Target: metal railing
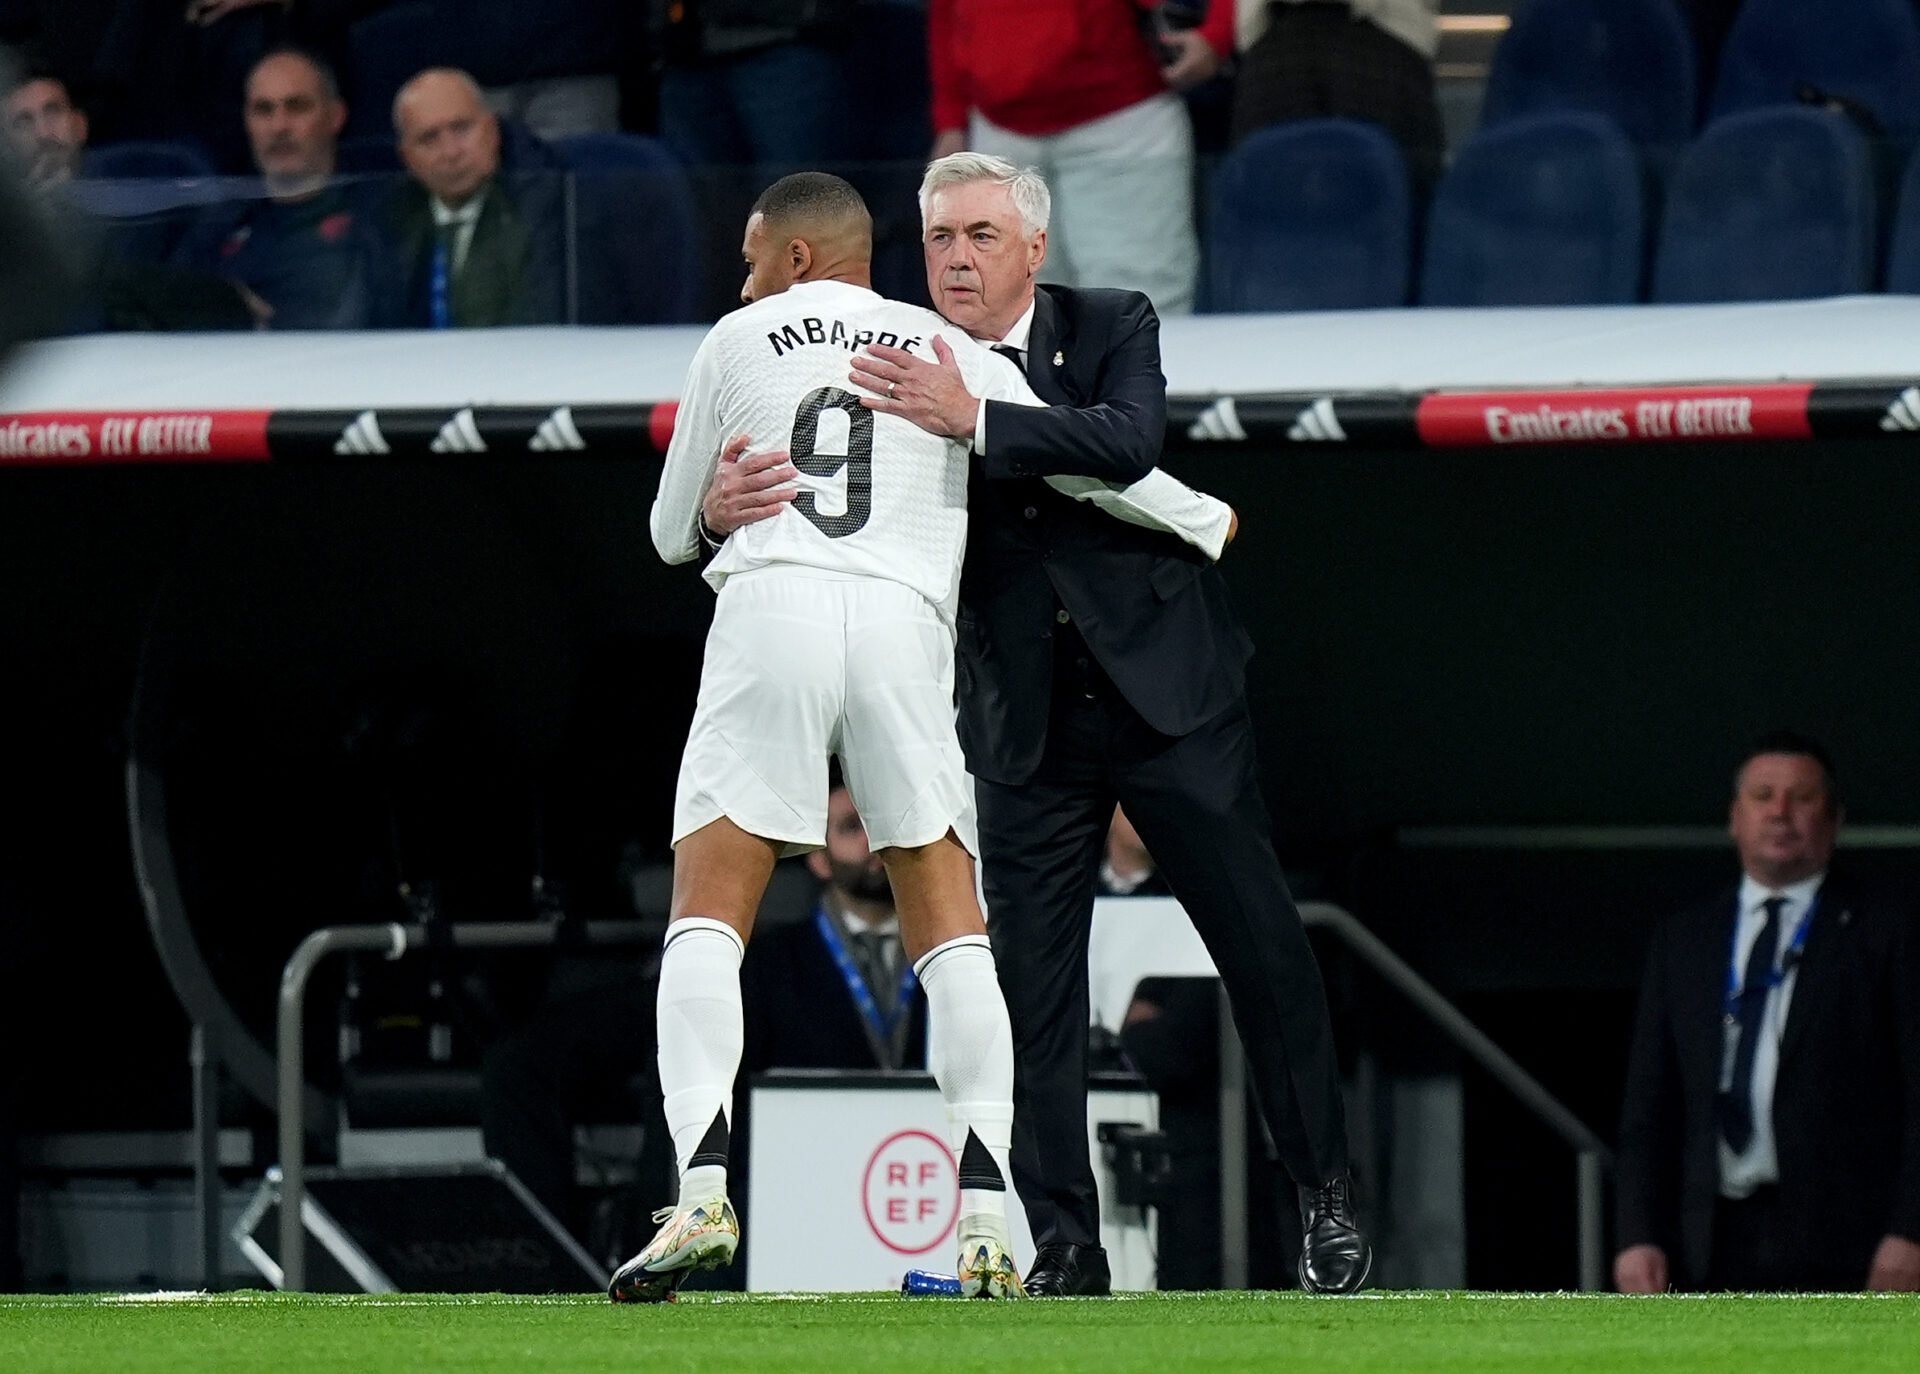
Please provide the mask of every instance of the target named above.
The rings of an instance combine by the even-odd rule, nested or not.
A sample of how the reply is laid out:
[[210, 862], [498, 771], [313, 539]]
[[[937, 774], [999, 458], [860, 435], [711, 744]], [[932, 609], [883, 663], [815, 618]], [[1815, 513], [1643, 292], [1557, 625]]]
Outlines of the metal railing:
[[[305, 1195], [306, 1118], [304, 1084], [304, 1014], [306, 989], [314, 971], [325, 958], [336, 953], [379, 951], [396, 960], [410, 950], [449, 945], [458, 948], [535, 948], [553, 944], [562, 927], [551, 921], [454, 924], [436, 931], [421, 923], [330, 927], [314, 931], [295, 949], [282, 971], [277, 1010], [277, 1102], [281, 1189], [278, 1221], [282, 1289], [300, 1292], [306, 1284], [305, 1235], [302, 1218]], [[635, 920], [585, 922], [584, 929], [588, 945], [630, 944], [659, 934], [659, 926]]]
[[[1603, 1170], [1611, 1164], [1611, 1151], [1593, 1131], [1352, 914], [1333, 904], [1313, 902], [1300, 905], [1304, 924], [1333, 935], [1432, 1022], [1436, 1028], [1576, 1151], [1579, 1279], [1582, 1290], [1597, 1291], [1605, 1282], [1602, 1194]], [[305, 1234], [302, 1222], [305, 1182], [304, 1008], [307, 985], [319, 964], [334, 953], [381, 951], [391, 960], [436, 942], [427, 925], [332, 926], [313, 932], [297, 947], [283, 970], [278, 1000], [277, 1061], [281, 1194], [278, 1220], [283, 1289], [296, 1292], [305, 1286]], [[1235, 1206], [1235, 1192], [1245, 1190], [1245, 1131], [1224, 1129], [1244, 1108], [1244, 1069], [1229, 1019], [1222, 1015], [1222, 1123], [1223, 1281], [1237, 1276], [1244, 1285], [1246, 1266], [1244, 1196]], [[440, 943], [462, 948], [530, 948], [553, 944], [558, 927], [551, 922], [509, 922], [493, 924], [454, 924], [438, 936]], [[658, 930], [636, 920], [586, 923], [589, 944], [632, 943]]]
[[1576, 1152], [1577, 1260], [1581, 1291], [1599, 1291], [1606, 1283], [1603, 1212], [1603, 1171], [1612, 1164], [1612, 1152], [1602, 1139], [1387, 945], [1348, 911], [1327, 902], [1301, 903], [1301, 916], [1308, 927], [1329, 932], [1408, 1000], [1452, 1042]]

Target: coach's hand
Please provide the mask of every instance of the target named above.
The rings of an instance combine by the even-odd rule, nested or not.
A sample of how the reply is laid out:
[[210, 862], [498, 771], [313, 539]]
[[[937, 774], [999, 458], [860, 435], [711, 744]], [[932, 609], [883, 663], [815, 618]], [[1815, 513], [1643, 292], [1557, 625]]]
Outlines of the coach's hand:
[[731, 439], [723, 449], [715, 475], [702, 501], [702, 521], [715, 537], [723, 538], [741, 527], [770, 517], [794, 499], [797, 474], [786, 451], [775, 451], [745, 456], [750, 437], [743, 435]]
[[1661, 1247], [1649, 1243], [1629, 1247], [1618, 1254], [1614, 1266], [1615, 1287], [1623, 1294], [1652, 1295], [1667, 1292], [1670, 1280], [1667, 1256]]
[[1880, 1243], [1873, 1258], [1867, 1285], [1869, 1292], [1920, 1292], [1920, 1244], [1901, 1236], [1888, 1234]]
[[979, 402], [967, 389], [950, 347], [937, 335], [931, 340], [938, 362], [928, 362], [905, 350], [873, 344], [851, 358], [850, 381], [870, 394], [860, 397], [867, 408], [903, 417], [927, 432], [969, 441], [974, 433]]

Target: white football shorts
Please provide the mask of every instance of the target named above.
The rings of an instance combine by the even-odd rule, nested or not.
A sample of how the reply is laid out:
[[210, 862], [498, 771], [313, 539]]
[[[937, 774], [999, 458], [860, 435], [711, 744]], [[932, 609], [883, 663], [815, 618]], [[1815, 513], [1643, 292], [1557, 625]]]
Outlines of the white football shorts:
[[706, 646], [699, 698], [679, 773], [673, 843], [724, 815], [748, 833], [783, 843], [783, 858], [825, 846], [829, 755], [836, 754], [873, 848], [925, 846], [953, 830], [971, 855], [978, 852], [971, 782], [957, 740], [953, 699], [954, 633], [922, 595], [899, 583], [780, 564], [731, 576], [721, 588]]

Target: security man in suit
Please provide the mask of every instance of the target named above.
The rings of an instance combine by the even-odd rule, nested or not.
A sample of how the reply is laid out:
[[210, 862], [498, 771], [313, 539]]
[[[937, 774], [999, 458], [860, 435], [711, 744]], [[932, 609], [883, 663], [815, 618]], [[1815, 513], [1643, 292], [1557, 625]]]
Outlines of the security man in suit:
[[[1244, 692], [1244, 663], [1251, 650], [1215, 568], [1172, 537], [1075, 511], [1039, 480], [1051, 473], [1133, 482], [1158, 462], [1167, 406], [1154, 309], [1140, 292], [1036, 286], [1051, 204], [1044, 181], [1000, 158], [958, 152], [931, 164], [920, 190], [930, 295], [944, 317], [1015, 357], [1046, 409], [976, 401], [951, 365], [876, 346], [852, 361], [867, 404], [973, 443], [969, 536], [958, 617], [959, 735], [977, 785], [985, 891], [1017, 1052], [1012, 1172], [1038, 1246], [1025, 1286], [1034, 1295], [1100, 1295], [1111, 1286], [1087, 1141], [1088, 939], [1099, 867], [1115, 802], [1123, 804], [1222, 971], [1268, 1123], [1299, 1191], [1305, 1232], [1299, 1280], [1310, 1292], [1349, 1293], [1365, 1281], [1372, 1255], [1353, 1213], [1344, 1112], [1323, 983], [1272, 846]], [[722, 464], [704, 511], [716, 532], [734, 528], [786, 497], [778, 454]]]
[[1669, 920], [1654, 936], [1635, 1030], [1619, 1140], [1616, 1284], [1623, 1293], [1658, 1293], [1670, 1286], [1730, 1290], [1920, 1290], [1920, 935], [1910, 910], [1878, 901], [1829, 866], [1843, 814], [1827, 755], [1817, 741], [1784, 731], [1757, 741], [1736, 775], [1729, 826], [1744, 871], [1738, 888]]

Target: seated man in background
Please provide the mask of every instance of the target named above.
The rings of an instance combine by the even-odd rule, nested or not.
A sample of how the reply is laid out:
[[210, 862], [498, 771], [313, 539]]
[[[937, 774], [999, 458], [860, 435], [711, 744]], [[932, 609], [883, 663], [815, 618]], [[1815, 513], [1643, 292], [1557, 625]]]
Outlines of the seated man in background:
[[409, 174], [388, 209], [389, 267], [397, 278], [381, 292], [382, 324], [414, 328], [478, 327], [557, 322], [564, 316], [564, 276], [559, 224], [557, 169], [539, 170], [533, 141], [527, 137], [512, 170], [528, 174], [512, 179], [503, 172], [501, 124], [485, 103], [480, 87], [463, 70], [436, 68], [421, 72], [402, 87], [394, 102], [394, 122], [400, 156]]
[[1654, 935], [1634, 1035], [1619, 1137], [1616, 1284], [1622, 1292], [1648, 1294], [1668, 1289], [1920, 1291], [1920, 944], [1911, 910], [1872, 896], [1830, 864], [1843, 813], [1827, 753], [1812, 739], [1780, 731], [1755, 743], [1736, 775], [1729, 824], [1743, 874], [1736, 888], [1670, 919]]
[[281, 329], [365, 328], [371, 316], [373, 242], [364, 207], [352, 187], [335, 179], [338, 136], [348, 115], [333, 72], [320, 58], [297, 49], [280, 48], [264, 56], [247, 77], [244, 111], [246, 133], [264, 184], [264, 197], [230, 202], [216, 209], [182, 244], [175, 258], [180, 264], [218, 275], [236, 289], [258, 327]]
[[64, 81], [48, 72], [31, 72], [6, 95], [3, 108], [7, 149], [29, 188], [39, 193], [79, 176], [88, 137], [88, 117], [74, 103]]

